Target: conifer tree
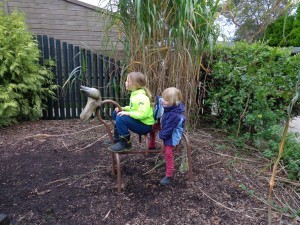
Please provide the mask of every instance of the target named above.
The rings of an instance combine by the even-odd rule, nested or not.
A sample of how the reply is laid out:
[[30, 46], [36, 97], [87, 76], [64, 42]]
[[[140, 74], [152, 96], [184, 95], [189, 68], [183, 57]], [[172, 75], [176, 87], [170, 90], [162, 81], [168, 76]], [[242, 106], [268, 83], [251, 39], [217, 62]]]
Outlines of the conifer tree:
[[40, 54], [37, 43], [32, 34], [28, 31], [23, 14], [15, 12], [6, 16], [0, 9], [0, 127], [13, 124], [23, 120], [31, 120], [38, 119], [41, 115], [43, 107], [43, 101], [49, 96], [53, 96], [53, 91], [55, 87], [52, 83], [53, 76], [49, 69], [42, 67], [39, 63]]

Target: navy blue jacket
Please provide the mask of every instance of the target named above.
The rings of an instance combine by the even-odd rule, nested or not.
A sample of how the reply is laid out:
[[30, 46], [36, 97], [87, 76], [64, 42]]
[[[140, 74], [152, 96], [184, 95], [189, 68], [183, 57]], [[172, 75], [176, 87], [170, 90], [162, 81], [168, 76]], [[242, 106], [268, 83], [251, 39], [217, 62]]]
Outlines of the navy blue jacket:
[[186, 118], [183, 114], [185, 110], [184, 106], [181, 102], [177, 107], [177, 105], [169, 107], [164, 107], [164, 112], [161, 121], [161, 130], [159, 133], [159, 138], [163, 140], [164, 144], [164, 145], [171, 146], [176, 146], [179, 142], [182, 136], [182, 134], [184, 130], [184, 126]]

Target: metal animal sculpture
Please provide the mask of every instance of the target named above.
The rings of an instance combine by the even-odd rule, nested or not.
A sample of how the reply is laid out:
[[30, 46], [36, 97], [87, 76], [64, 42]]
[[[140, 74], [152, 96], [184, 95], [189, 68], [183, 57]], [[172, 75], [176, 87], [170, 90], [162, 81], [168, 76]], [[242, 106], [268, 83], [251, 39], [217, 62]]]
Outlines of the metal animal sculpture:
[[[80, 115], [80, 119], [84, 121], [88, 120], [94, 112], [95, 112], [98, 119], [100, 123], [104, 124], [108, 135], [110, 139], [111, 143], [114, 143], [112, 133], [110, 127], [107, 122], [106, 122], [101, 118], [100, 109], [101, 106], [106, 103], [113, 104], [114, 106], [119, 108], [119, 111], [123, 111], [122, 110], [121, 106], [116, 102], [112, 100], [107, 99], [102, 101], [100, 91], [95, 88], [90, 88], [82, 85], [80, 90], [88, 97], [87, 103]], [[120, 154], [142, 154], [157, 153], [161, 153], [161, 150], [149, 150], [148, 135], [145, 139], [146, 141], [146, 149], [138, 150], [134, 150], [124, 153], [116, 153], [112, 152], [111, 162], [112, 174], [115, 175], [115, 160], [116, 160], [118, 187], [118, 192], [121, 192], [121, 171]], [[190, 143], [186, 134], [184, 132], [183, 134], [180, 145], [176, 146], [176, 149], [181, 149], [184, 157], [183, 159], [187, 158], [187, 162], [189, 180], [192, 181], [193, 177], [192, 171], [191, 150]], [[139, 140], [141, 144], [141, 137], [140, 135]]]
[[87, 86], [81, 86], [80, 90], [85, 94], [88, 98], [86, 105], [80, 115], [80, 119], [84, 121], [87, 121], [95, 111], [98, 120], [105, 126], [106, 130], [111, 142], [113, 143], [113, 138], [111, 130], [107, 122], [106, 122], [101, 118], [100, 111], [100, 107], [104, 104], [109, 103], [114, 105], [114, 106], [119, 108], [119, 111], [123, 111], [120, 105], [116, 102], [112, 100], [106, 100], [102, 101], [100, 93], [100, 91], [95, 88], [85, 87]]

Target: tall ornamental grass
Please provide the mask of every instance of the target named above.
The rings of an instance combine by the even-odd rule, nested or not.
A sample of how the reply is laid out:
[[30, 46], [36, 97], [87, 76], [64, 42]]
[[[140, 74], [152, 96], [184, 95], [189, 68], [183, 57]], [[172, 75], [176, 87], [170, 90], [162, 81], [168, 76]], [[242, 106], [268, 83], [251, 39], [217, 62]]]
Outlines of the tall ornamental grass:
[[120, 39], [124, 47], [124, 63], [123, 74], [132, 71], [140, 71], [146, 74], [149, 79], [150, 88], [154, 95], [160, 95], [165, 88], [172, 86], [179, 88], [183, 93], [190, 124], [196, 124], [199, 118], [199, 108], [196, 104], [202, 101], [201, 96], [199, 98], [199, 93], [203, 92], [201, 82], [201, 71], [207, 70], [203, 65], [203, 58], [206, 52], [212, 52], [218, 35], [214, 22], [218, 14], [219, 1], [193, 0], [187, 0], [183, 1], [175, 0], [168, 0], [164, 1], [158, 0], [120, 0], [115, 6], [116, 11], [113, 15], [113, 20], [108, 23], [118, 27]]

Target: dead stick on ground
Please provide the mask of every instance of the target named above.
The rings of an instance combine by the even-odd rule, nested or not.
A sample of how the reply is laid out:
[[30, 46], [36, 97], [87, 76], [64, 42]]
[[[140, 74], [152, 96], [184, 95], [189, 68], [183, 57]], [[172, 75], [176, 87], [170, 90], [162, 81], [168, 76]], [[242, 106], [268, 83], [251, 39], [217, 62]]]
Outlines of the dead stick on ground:
[[[257, 163], [258, 161], [246, 159], [233, 156], [232, 156], [225, 154], [212, 151], [208, 150], [204, 150], [210, 152], [214, 154], [217, 154], [218, 155], [227, 157], [236, 159], [244, 161], [253, 162]], [[196, 148], [197, 147], [191, 144], [191, 145], [195, 150]]]
[[102, 220], [103, 221], [107, 218], [108, 218], [109, 215], [111, 211], [111, 208], [109, 211]]
[[205, 150], [207, 151], [218, 155], [232, 158], [239, 160], [250, 162], [254, 162], [256, 163], [259, 161], [254, 160], [246, 159], [233, 156], [228, 155], [226, 154], [214, 152], [215, 151]]
[[30, 211], [23, 216], [22, 216], [18, 219], [16, 220], [19, 222], [24, 219], [27, 215], [32, 214], [33, 214], [32, 210], [30, 210]]
[[222, 163], [227, 160], [222, 160], [208, 165], [205, 167], [208, 167]]
[[93, 145], [97, 142], [103, 139], [109, 135], [107, 134], [104, 135], [92, 143], [87, 145], [87, 146], [84, 147], [76, 150], [71, 151], [73, 152], [77, 152], [85, 149], [92, 146]]
[[218, 205], [227, 209], [234, 212], [243, 212], [243, 210], [238, 210], [232, 209], [215, 200], [208, 195], [203, 191], [202, 192], [201, 188], [198, 189], [207, 197]]
[[62, 182], [69, 180], [71, 178], [67, 177], [69, 178], [65, 178], [52, 181], [47, 183], [46, 185], [50, 185], [55, 183]]
[[64, 142], [63, 140], [62, 142], [65, 148], [69, 151], [71, 151]]
[[[289, 180], [286, 178], [281, 177], [277, 176], [275, 176], [276, 180], [278, 180], [282, 181], [286, 183], [288, 183], [295, 186], [300, 187], [300, 182], [293, 182]], [[263, 177], [267, 179], [269, 178], [265, 177]]]

